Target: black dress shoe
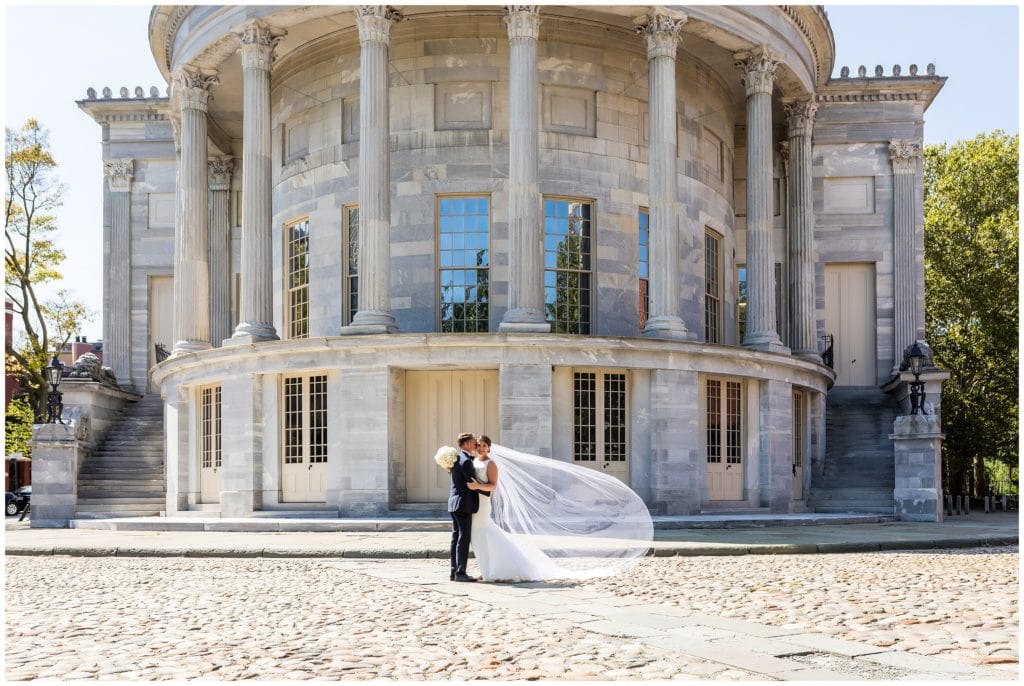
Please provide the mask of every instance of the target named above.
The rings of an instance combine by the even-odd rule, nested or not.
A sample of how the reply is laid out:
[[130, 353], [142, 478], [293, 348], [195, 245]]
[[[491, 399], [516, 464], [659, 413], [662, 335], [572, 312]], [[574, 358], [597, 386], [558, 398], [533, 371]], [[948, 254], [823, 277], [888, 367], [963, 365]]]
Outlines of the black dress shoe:
[[456, 574], [452, 573], [450, 575], [450, 581], [454, 581], [455, 579], [455, 575]]
[[476, 582], [476, 579], [464, 573], [454, 575], [454, 580], [458, 582]]

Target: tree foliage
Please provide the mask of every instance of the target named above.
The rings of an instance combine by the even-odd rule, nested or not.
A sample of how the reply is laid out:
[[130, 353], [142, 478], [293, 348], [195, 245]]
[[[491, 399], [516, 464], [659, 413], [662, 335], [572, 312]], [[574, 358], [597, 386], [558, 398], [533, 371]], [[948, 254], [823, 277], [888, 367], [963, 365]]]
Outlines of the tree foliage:
[[952, 376], [943, 388], [942, 407], [943, 429], [946, 435], [943, 454], [946, 489], [953, 493], [988, 494], [985, 461], [1005, 464], [1015, 470], [1018, 463], [1018, 258], [1019, 243], [1018, 162], [1019, 135], [1010, 136], [999, 130], [950, 145], [927, 145], [924, 157], [925, 225], [926, 338], [934, 349], [936, 365], [949, 370]]
[[54, 298], [45, 298], [40, 292], [63, 279], [59, 269], [66, 255], [53, 241], [57, 226], [55, 211], [61, 204], [64, 189], [55, 176], [57, 165], [50, 151], [48, 131], [33, 119], [29, 119], [19, 130], [5, 129], [5, 171], [7, 186], [5, 193], [5, 295], [11, 301], [21, 336], [6, 358], [7, 371], [17, 377], [36, 418], [44, 414], [47, 390], [42, 370], [51, 355], [61, 350], [90, 315], [83, 304], [73, 300], [65, 289], [58, 290]]

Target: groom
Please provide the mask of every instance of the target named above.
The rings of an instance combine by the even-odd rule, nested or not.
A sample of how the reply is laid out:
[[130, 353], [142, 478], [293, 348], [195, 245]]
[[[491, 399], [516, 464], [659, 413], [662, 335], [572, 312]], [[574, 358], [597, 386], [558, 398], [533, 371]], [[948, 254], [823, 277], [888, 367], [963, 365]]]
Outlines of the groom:
[[466, 574], [471, 536], [472, 515], [479, 510], [479, 496], [477, 492], [477, 484], [474, 479], [475, 473], [472, 453], [477, 447], [475, 435], [471, 433], [463, 433], [458, 436], [459, 455], [458, 460], [451, 470], [451, 487], [448, 507], [453, 523], [453, 530], [450, 554], [451, 560], [450, 580], [462, 582], [475, 582], [476, 579]]

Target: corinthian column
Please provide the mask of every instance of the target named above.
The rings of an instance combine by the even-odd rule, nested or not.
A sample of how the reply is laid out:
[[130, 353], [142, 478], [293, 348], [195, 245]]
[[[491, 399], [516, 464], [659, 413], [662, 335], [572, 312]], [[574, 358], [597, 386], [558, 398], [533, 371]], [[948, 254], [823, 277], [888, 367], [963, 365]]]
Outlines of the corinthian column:
[[174, 344], [171, 355], [210, 349], [208, 266], [208, 219], [207, 116], [209, 89], [219, 81], [215, 73], [186, 66], [176, 71], [173, 77], [175, 98], [180, 105], [181, 117], [180, 131], [181, 145], [177, 191], [178, 221], [175, 232], [174, 325]]
[[209, 277], [210, 299], [209, 304], [211, 336], [211, 343], [218, 346], [231, 335], [230, 281], [231, 281], [229, 196], [233, 166], [232, 157], [225, 156], [208, 160], [210, 199], [209, 228]]
[[360, 216], [358, 267], [360, 278], [358, 297], [358, 310], [350, 326], [342, 327], [341, 334], [369, 334], [392, 333], [398, 330], [390, 305], [390, 227], [389, 81], [388, 77], [390, 29], [393, 23], [401, 18], [401, 14], [389, 6], [358, 6], [355, 11], [360, 40], [360, 139], [358, 196]]
[[772, 202], [773, 181], [772, 168], [772, 123], [771, 100], [776, 66], [781, 59], [766, 47], [762, 46], [736, 55], [736, 66], [742, 70], [747, 100], [746, 116], [747, 190], [747, 245], [748, 308], [746, 332], [742, 344], [757, 349], [788, 353], [789, 349], [783, 346], [776, 329], [776, 319], [774, 277], [774, 259], [771, 236], [773, 211]]
[[637, 32], [646, 38], [649, 67], [649, 206], [650, 270], [649, 285], [650, 313], [641, 335], [651, 338], [682, 339], [692, 338], [680, 317], [679, 288], [679, 221], [677, 179], [677, 128], [676, 55], [680, 31], [687, 18], [686, 14], [659, 9], [634, 20]]
[[251, 20], [235, 31], [239, 40], [243, 71], [242, 225], [241, 246], [241, 284], [239, 321], [230, 343], [250, 343], [279, 339], [273, 323], [272, 275], [272, 223], [270, 74], [274, 48], [285, 32], [268, 27], [261, 20]]
[[109, 269], [104, 272], [104, 293], [107, 306], [104, 319], [104, 362], [114, 370], [119, 386], [131, 386], [130, 343], [131, 240], [130, 221], [131, 184], [133, 173], [133, 159], [129, 158], [107, 160], [103, 166], [110, 193], [111, 225], [107, 250], [109, 257]]
[[893, 261], [894, 331], [894, 360], [893, 373], [898, 373], [904, 350], [915, 342], [917, 335], [916, 298], [924, 286], [917, 283], [917, 263], [915, 251], [915, 218], [916, 214], [915, 187], [922, 150], [920, 142], [913, 140], [893, 140], [889, 145], [894, 177], [894, 228]]
[[786, 103], [790, 159], [788, 166], [789, 243], [790, 341], [794, 354], [814, 360], [820, 360], [817, 343], [815, 311], [815, 269], [814, 224], [812, 185], [812, 136], [814, 117], [818, 107], [813, 97]]
[[507, 6], [508, 16], [506, 20], [510, 45], [509, 70], [509, 168], [508, 187], [509, 263], [508, 307], [499, 326], [501, 332], [548, 332], [551, 328], [544, 315], [543, 265], [543, 233], [540, 215], [541, 197], [538, 181], [538, 138], [539, 82], [537, 62], [537, 45], [540, 21], [538, 5]]

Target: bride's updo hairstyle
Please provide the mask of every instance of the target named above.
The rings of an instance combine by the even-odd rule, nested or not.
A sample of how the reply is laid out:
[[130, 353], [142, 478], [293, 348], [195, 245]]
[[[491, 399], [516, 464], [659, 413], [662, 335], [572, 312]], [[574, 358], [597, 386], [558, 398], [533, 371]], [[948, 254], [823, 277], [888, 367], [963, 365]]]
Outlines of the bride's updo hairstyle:
[[489, 436], [485, 435], [480, 435], [477, 440], [486, 444], [490, 448], [492, 445], [492, 441]]

